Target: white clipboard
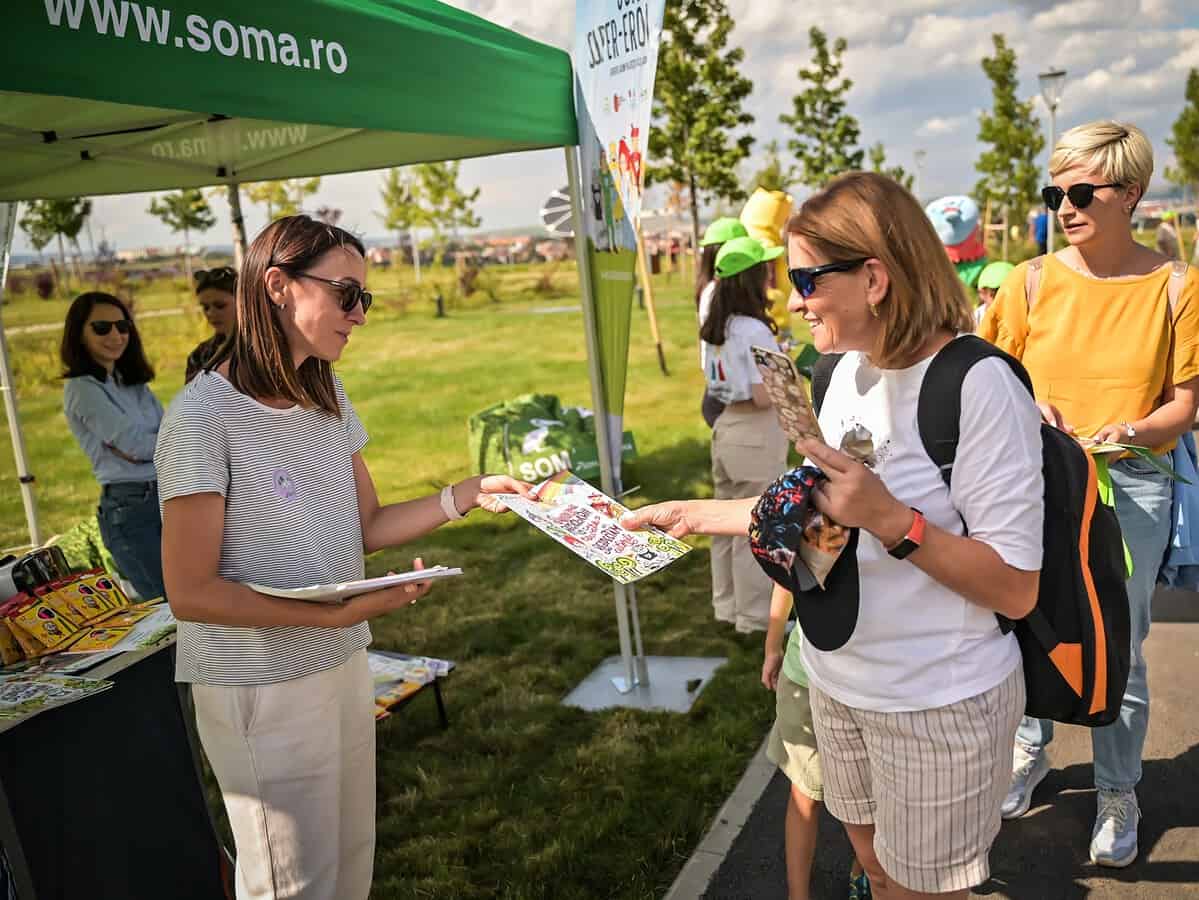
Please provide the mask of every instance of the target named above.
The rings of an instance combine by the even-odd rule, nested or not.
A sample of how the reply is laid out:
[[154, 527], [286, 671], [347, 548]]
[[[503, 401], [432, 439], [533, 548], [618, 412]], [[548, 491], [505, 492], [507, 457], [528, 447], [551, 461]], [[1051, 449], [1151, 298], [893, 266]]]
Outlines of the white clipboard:
[[431, 568], [355, 581], [287, 589], [247, 583], [246, 586], [262, 594], [275, 597], [325, 603], [338, 603], [358, 595], [400, 585], [462, 575], [462, 569], [436, 566]]

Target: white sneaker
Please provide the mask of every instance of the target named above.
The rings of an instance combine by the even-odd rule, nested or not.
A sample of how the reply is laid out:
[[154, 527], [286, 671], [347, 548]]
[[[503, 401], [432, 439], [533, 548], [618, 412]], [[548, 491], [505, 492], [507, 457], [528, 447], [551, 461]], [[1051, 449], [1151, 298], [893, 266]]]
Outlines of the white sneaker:
[[1121, 868], [1130, 865], [1138, 856], [1138, 828], [1140, 817], [1139, 805], [1134, 791], [1109, 791], [1100, 789], [1098, 793], [1098, 811], [1090, 847], [1090, 860], [1100, 866]]
[[1012, 776], [1008, 792], [1001, 807], [1001, 815], [1003, 819], [1013, 819], [1021, 817], [1029, 810], [1034, 790], [1051, 770], [1047, 752], [1042, 749], [1033, 751], [1016, 742], [1014, 747]]

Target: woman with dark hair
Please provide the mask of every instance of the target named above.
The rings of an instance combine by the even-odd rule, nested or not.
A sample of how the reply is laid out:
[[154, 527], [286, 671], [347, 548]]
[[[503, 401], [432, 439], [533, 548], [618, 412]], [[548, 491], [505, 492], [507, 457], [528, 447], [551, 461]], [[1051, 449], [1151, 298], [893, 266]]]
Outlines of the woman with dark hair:
[[[769, 398], [751, 354], [751, 346], [777, 347], [776, 328], [768, 313], [766, 262], [782, 254], [783, 248], [766, 249], [758, 240], [747, 236], [725, 241], [716, 257], [716, 276], [710, 310], [700, 329], [702, 362], [708, 394], [724, 408], [714, 423], [711, 453], [715, 497], [725, 499], [756, 497], [784, 471], [788, 443], [779, 426]], [[769, 623], [772, 584], [754, 560], [746, 537], [716, 536], [712, 544], [713, 605], [716, 619], [733, 623], [739, 632], [765, 630]]]
[[161, 529], [153, 454], [164, 410], [148, 385], [155, 375], [144, 354], [140, 336], [125, 304], [114, 295], [91, 291], [76, 298], [67, 313], [60, 353], [64, 369], [64, 410], [69, 426], [90, 461], [101, 490], [98, 519], [101, 536], [121, 572], [142, 598], [151, 599], [164, 596], [160, 549]]
[[334, 605], [271, 597], [249, 585], [290, 588], [362, 579], [365, 553], [409, 542], [479, 506], [498, 513], [503, 507], [490, 494], [514, 492], [529, 496], [529, 486], [504, 476], [478, 476], [443, 488], [439, 494], [382, 506], [362, 453], [368, 437], [332, 367], [371, 306], [362, 242], [342, 229], [299, 215], [276, 220], [259, 234], [247, 253], [237, 290], [237, 329], [212, 362], [178, 395], [165, 417], [156, 455], [162, 496], [164, 572], [179, 630], [176, 680], [192, 684], [199, 737], [220, 785], [237, 847], [236, 891], [239, 898], [307, 897], [364, 900], [370, 891], [375, 841], [375, 751], [373, 687], [365, 652], [371, 638], [368, 619], [408, 608], [429, 591], [429, 583], [378, 590]]
[[198, 345], [187, 358], [185, 381], [190, 382], [219, 351], [236, 326], [236, 295], [237, 273], [231, 266], [198, 271], [194, 274], [196, 294], [204, 315], [214, 332], [212, 336]]
[[[716, 256], [725, 242], [734, 238], [749, 236], [746, 228], [737, 218], [723, 217], [715, 220], [709, 225], [699, 243], [701, 248], [696, 269], [695, 298], [699, 325], [702, 327], [708, 315], [716, 285]], [[714, 427], [716, 420], [725, 407], [705, 389], [700, 411], [709, 428]]]

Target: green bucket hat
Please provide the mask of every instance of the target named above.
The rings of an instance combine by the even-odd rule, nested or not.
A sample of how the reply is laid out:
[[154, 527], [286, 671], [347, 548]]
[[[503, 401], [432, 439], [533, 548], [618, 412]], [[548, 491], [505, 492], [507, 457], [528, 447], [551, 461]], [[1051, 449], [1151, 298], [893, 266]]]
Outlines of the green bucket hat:
[[760, 263], [778, 258], [786, 249], [780, 246], [766, 248], [758, 239], [746, 236], [734, 238], [724, 243], [716, 257], [715, 266], [717, 276], [723, 278], [731, 277]]
[[1006, 278], [1014, 268], [1013, 264], [1003, 261], [995, 261], [987, 265], [980, 274], [977, 287], [998, 290]]
[[700, 246], [707, 246], [717, 244], [722, 244], [730, 240], [748, 236], [748, 232], [745, 226], [739, 219], [731, 217], [723, 217], [715, 220], [707, 227], [700, 242]]

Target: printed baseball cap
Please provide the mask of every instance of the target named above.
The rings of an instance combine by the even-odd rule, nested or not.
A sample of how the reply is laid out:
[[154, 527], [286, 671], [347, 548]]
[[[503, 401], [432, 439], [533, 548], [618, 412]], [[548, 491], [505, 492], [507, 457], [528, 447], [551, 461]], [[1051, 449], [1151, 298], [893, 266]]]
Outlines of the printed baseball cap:
[[770, 485], [760, 498], [752, 513], [749, 535], [752, 554], [763, 570], [773, 581], [792, 593], [794, 607], [805, 640], [821, 651], [831, 651], [840, 648], [850, 639], [856, 627], [860, 603], [860, 590], [856, 552], [860, 529], [850, 529], [847, 542], [826, 578], [822, 589], [799, 555], [805, 526], [812, 512], [811, 493], [826, 477], [817, 467], [801, 466], [787, 472]]
[[780, 246], [766, 248], [758, 239], [746, 236], [734, 238], [724, 243], [717, 255], [715, 265], [717, 277], [727, 278], [744, 271], [762, 262], [779, 258], [786, 250]]

